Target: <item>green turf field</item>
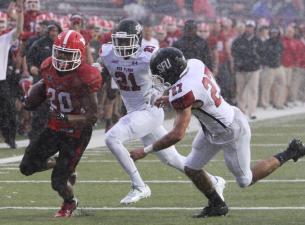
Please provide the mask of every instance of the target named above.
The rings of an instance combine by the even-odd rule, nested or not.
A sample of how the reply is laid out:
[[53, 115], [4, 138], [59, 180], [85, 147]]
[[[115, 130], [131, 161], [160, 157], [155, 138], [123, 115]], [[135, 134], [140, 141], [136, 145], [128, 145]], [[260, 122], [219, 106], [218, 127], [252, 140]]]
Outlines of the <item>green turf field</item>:
[[[207, 168], [211, 173], [223, 176], [228, 181], [224, 194], [227, 203], [231, 209], [228, 215], [220, 218], [198, 219], [192, 219], [192, 214], [208, 203], [182, 173], [162, 164], [152, 154], [136, 164], [152, 191], [152, 197], [126, 207], [120, 205], [119, 201], [128, 193], [130, 184], [128, 178], [114, 158], [105, 148], [87, 150], [77, 170], [79, 175], [75, 190], [76, 196], [81, 202], [74, 218], [63, 219], [53, 218], [54, 213], [62, 202], [50, 186], [50, 172], [42, 172], [29, 177], [22, 176], [18, 170], [18, 163], [0, 165], [0, 224], [21, 225], [47, 224], [51, 225], [60, 224], [80, 224], [84, 225], [93, 224], [116, 225], [151, 225], [155, 224], [170, 225], [186, 225], [199, 224], [220, 225], [224, 224], [241, 225], [280, 225], [305, 224], [305, 158], [297, 163], [289, 162], [269, 177], [265, 181], [247, 189], [241, 189], [235, 182], [233, 177], [224, 166], [222, 152], [211, 162]], [[305, 115], [294, 116], [252, 124], [252, 156], [253, 164], [257, 160], [271, 155], [285, 148], [292, 137], [296, 137], [305, 140]], [[190, 145], [194, 134], [189, 134], [177, 147], [181, 153], [186, 155], [190, 150]], [[0, 158], [22, 154], [22, 149], [16, 151], [1, 149]], [[130, 150], [141, 145], [137, 142], [133, 142], [128, 145]]]

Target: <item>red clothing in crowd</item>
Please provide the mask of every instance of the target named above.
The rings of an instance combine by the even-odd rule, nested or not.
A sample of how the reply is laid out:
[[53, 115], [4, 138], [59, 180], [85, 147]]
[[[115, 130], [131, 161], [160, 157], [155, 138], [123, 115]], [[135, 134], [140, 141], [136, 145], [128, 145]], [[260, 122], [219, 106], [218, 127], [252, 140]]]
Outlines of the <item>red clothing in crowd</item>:
[[297, 67], [305, 69], [305, 39], [300, 39], [299, 41], [298, 39], [297, 55]]
[[282, 39], [283, 48], [282, 59], [281, 57], [281, 62], [284, 67], [292, 67], [296, 65], [297, 59], [297, 52], [298, 44], [297, 40], [293, 38], [289, 38], [284, 36]]
[[111, 42], [111, 36], [112, 32], [107, 32], [109, 33], [105, 33], [101, 36], [100, 41], [101, 45], [105, 44], [106, 43]]
[[220, 32], [218, 36], [217, 37], [217, 46], [216, 46], [218, 54], [219, 62], [220, 65], [227, 62], [229, 59], [227, 47], [228, 41], [231, 37], [231, 34], [229, 33]]
[[167, 32], [167, 37], [166, 35], [165, 41], [169, 44], [167, 45], [172, 46], [173, 43], [178, 40], [179, 37], [181, 37], [181, 32], [178, 28], [175, 32]]
[[27, 11], [26, 13], [25, 11], [24, 18], [24, 31], [27, 32], [33, 32], [33, 33], [35, 32], [36, 20], [37, 16], [41, 15], [39, 11]]
[[91, 37], [90, 31], [86, 30], [80, 30], [80, 32], [84, 38], [86, 43], [86, 45], [88, 45], [92, 39], [92, 35]]
[[197, 15], [203, 15], [207, 18], [215, 18], [215, 9], [212, 4], [211, 5], [209, 0], [194, 0], [193, 7], [193, 12]]

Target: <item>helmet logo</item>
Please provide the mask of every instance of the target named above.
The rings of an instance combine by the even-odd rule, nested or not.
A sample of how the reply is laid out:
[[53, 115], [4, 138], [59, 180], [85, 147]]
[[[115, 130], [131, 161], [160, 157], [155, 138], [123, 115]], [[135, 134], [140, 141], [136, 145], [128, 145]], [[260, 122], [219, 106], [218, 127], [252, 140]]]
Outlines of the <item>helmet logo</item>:
[[142, 30], [142, 26], [139, 24], [138, 23], [135, 27], [135, 29], [138, 35], [139, 34], [140, 34]]
[[161, 63], [157, 65], [157, 70], [158, 68], [159, 73], [164, 73], [166, 70], [171, 68], [172, 66], [168, 58], [166, 58], [166, 59], [161, 62]]

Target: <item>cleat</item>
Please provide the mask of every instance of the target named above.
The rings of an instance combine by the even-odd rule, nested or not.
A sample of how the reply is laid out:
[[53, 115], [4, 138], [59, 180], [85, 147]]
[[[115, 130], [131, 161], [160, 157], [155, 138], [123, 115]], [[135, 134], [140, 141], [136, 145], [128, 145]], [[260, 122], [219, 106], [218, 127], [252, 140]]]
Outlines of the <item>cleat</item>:
[[297, 160], [305, 155], [305, 148], [300, 140], [296, 139], [293, 139], [289, 144], [289, 145], [286, 151], [291, 155], [291, 160], [292, 158], [294, 162], [297, 162]]
[[62, 205], [60, 210], [55, 213], [54, 217], [71, 217], [74, 210], [77, 208], [78, 204], [78, 201], [75, 197], [72, 202], [68, 203], [66, 202], [65, 201]]
[[223, 204], [218, 206], [214, 206], [210, 204], [210, 202], [209, 201], [209, 205], [202, 210], [197, 214], [193, 215], [193, 218], [203, 218], [212, 217], [221, 216], [225, 216], [228, 212], [229, 211], [227, 206], [224, 201]]
[[71, 186], [74, 186], [76, 182], [77, 176], [77, 172], [74, 172], [70, 174], [68, 180], [69, 184], [71, 184]]
[[145, 185], [144, 187], [132, 186], [132, 187], [131, 191], [127, 194], [127, 196], [123, 198], [120, 202], [120, 204], [125, 204], [125, 205], [129, 204], [134, 203], [144, 198], [147, 198], [151, 196], [151, 191], [149, 187], [145, 183]]
[[216, 191], [222, 200], [224, 201], [223, 190], [224, 192], [226, 182], [222, 177], [216, 176], [215, 175], [215, 179], [217, 180], [217, 182], [215, 185], [214, 183], [214, 187]]

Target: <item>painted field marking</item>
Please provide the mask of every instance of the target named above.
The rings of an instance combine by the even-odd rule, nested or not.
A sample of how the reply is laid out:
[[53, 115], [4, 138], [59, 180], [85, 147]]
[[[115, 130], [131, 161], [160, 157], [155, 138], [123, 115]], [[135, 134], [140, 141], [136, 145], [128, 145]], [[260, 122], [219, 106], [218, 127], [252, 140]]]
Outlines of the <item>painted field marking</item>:
[[[77, 183], [84, 183], [86, 184], [91, 183], [95, 183], [100, 184], [98, 183], [105, 184], [115, 184], [130, 183], [130, 180], [78, 180]], [[2, 184], [18, 184], [43, 183], [50, 183], [50, 180], [0, 180], [1, 185]], [[147, 180], [146, 183], [157, 184], [182, 184], [186, 184], [191, 183], [191, 181], [185, 180]], [[262, 180], [258, 182], [261, 183], [304, 183], [305, 179], [301, 179], [287, 180], [285, 179], [281, 180], [276, 179], [272, 180]], [[226, 180], [227, 183], [234, 183], [237, 181], [233, 180]]]
[[[189, 210], [199, 210], [203, 208], [201, 207], [80, 207], [79, 206], [78, 211], [84, 210], [101, 211], [115, 211], [113, 210], [120, 211], [146, 211], [150, 210], [161, 211], [168, 211]], [[263, 206], [261, 207], [230, 207], [230, 210], [238, 210], [242, 211], [249, 210], [253, 211], [258, 210], [305, 210], [305, 207], [301, 206], [290, 206], [284, 207], [286, 206], [274, 207]], [[42, 207], [34, 206], [36, 207], [30, 206], [31, 207], [25, 206], [3, 206], [5, 207], [0, 207], [0, 210], [56, 210], [59, 208], [57, 207]]]

